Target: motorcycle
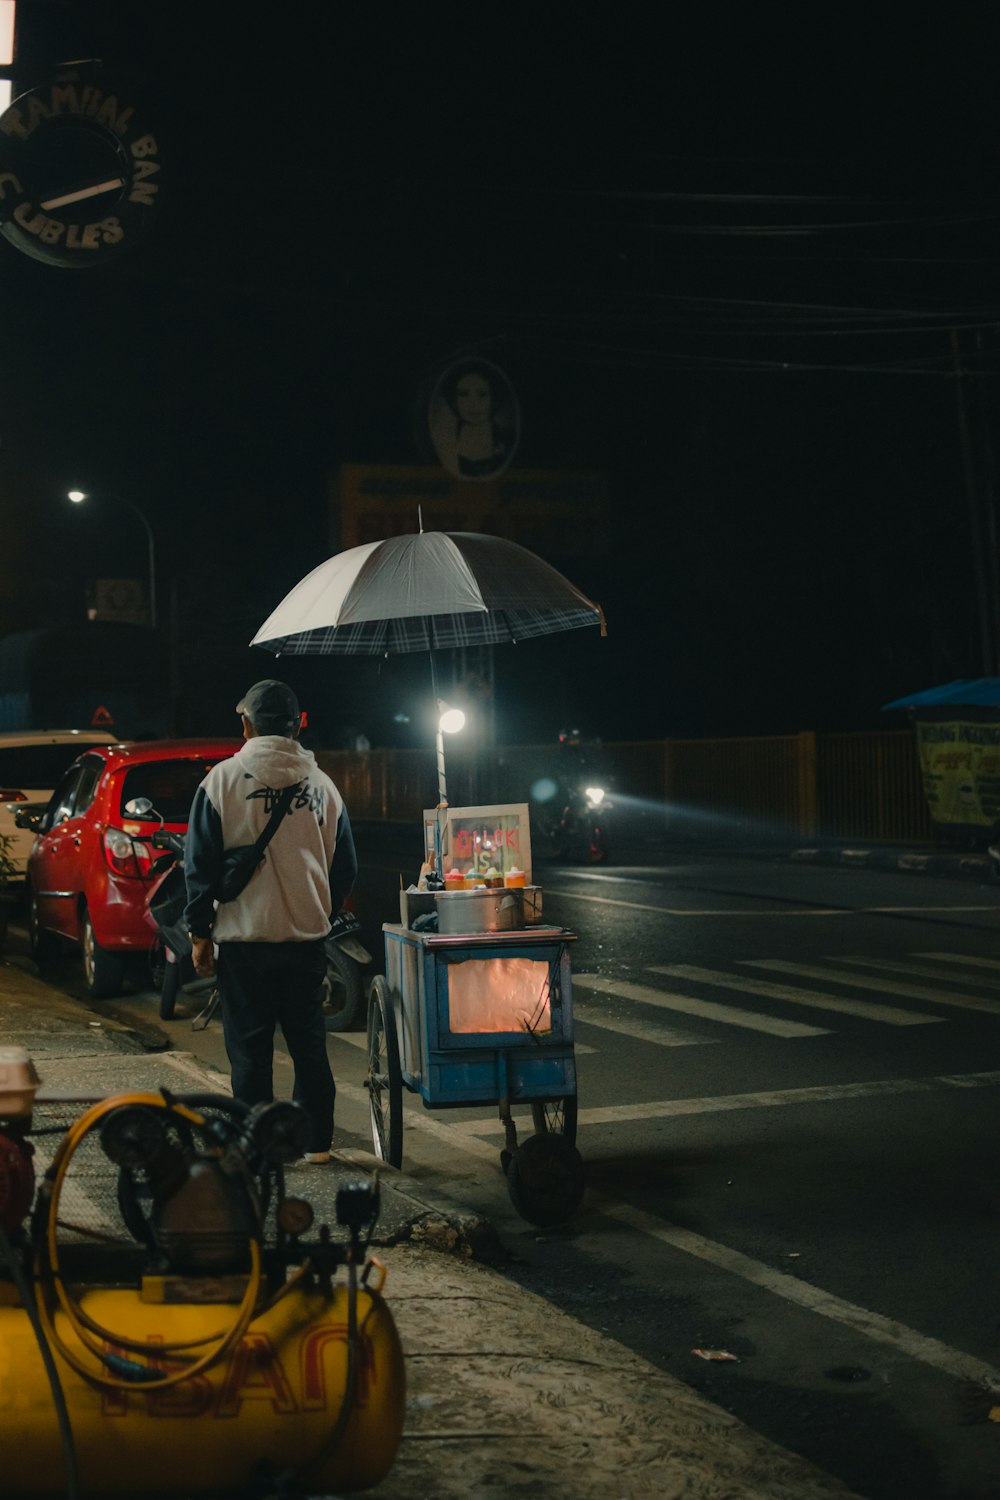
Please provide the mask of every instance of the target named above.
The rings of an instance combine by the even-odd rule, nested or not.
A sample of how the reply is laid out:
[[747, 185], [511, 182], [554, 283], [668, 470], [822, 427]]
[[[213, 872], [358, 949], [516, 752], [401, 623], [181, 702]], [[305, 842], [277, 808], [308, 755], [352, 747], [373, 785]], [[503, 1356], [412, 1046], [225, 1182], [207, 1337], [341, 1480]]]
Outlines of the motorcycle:
[[596, 784], [576, 787], [568, 795], [551, 835], [555, 857], [562, 861], [604, 863], [610, 857], [606, 829], [606, 816], [612, 805], [604, 788]]
[[[173, 1019], [180, 987], [194, 979], [191, 945], [183, 919], [187, 896], [183, 865], [184, 835], [166, 830], [161, 817], [161, 828], [152, 835], [152, 848], [163, 851], [150, 867], [154, 878], [145, 898], [145, 917], [162, 947], [164, 963], [160, 991], [160, 1018]], [[326, 1028], [331, 1031], [347, 1031], [356, 1024], [364, 1003], [364, 968], [373, 961], [358, 937], [361, 923], [351, 908], [350, 899], [332, 921], [325, 943], [326, 971], [323, 983], [323, 1006]], [[133, 816], [160, 816], [146, 798], [138, 798], [125, 809]]]
[[323, 983], [325, 1024], [328, 1030], [340, 1032], [349, 1030], [354, 1026], [362, 1012], [365, 994], [364, 967], [372, 963], [372, 958], [358, 937], [361, 925], [348, 900], [347, 904], [332, 920], [330, 932], [325, 940], [326, 972]]
[[[177, 997], [182, 985], [194, 979], [191, 944], [183, 918], [186, 902], [186, 882], [183, 869], [184, 835], [161, 828], [153, 834], [151, 842], [154, 849], [163, 851], [151, 866], [153, 880], [146, 894], [144, 910], [145, 919], [158, 940], [152, 953], [163, 958], [159, 1011], [161, 1019], [169, 1020], [174, 1016]], [[137, 799], [137, 805], [147, 799]]]

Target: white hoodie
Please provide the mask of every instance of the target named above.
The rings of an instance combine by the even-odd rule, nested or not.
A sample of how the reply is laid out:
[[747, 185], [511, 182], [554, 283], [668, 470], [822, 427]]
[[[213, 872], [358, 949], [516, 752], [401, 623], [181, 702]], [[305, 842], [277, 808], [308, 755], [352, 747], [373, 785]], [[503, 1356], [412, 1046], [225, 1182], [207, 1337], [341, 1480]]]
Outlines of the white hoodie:
[[[356, 869], [353, 840], [341, 795], [332, 780], [318, 767], [313, 753], [291, 738], [264, 734], [248, 740], [236, 755], [215, 765], [196, 792], [186, 841], [185, 868], [188, 884], [188, 922], [196, 936], [206, 935], [209, 926], [215, 941], [279, 942], [318, 940], [328, 935], [333, 900], [347, 897]], [[281, 790], [302, 783], [266, 848], [263, 861], [237, 900], [218, 905], [212, 918], [212, 894], [225, 849], [254, 843], [262, 834]], [[344, 845], [337, 860], [339, 825]]]

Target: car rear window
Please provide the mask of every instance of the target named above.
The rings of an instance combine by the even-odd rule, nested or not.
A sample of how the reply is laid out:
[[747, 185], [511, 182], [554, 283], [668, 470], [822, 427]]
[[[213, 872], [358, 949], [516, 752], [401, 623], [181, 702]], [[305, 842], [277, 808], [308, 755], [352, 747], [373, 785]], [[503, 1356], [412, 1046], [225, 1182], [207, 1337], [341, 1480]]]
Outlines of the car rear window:
[[87, 746], [87, 742], [74, 741], [70, 743], [25, 745], [0, 748], [0, 787], [18, 789], [24, 788], [41, 790], [54, 788], [70, 765]]
[[149, 798], [154, 810], [146, 815], [147, 820], [158, 822], [161, 816], [166, 823], [187, 823], [195, 791], [208, 772], [222, 757], [210, 759], [200, 757], [191, 759], [175, 759], [147, 762], [130, 767], [122, 780], [118, 811], [124, 817], [134, 816], [125, 812], [126, 804], [136, 798]]

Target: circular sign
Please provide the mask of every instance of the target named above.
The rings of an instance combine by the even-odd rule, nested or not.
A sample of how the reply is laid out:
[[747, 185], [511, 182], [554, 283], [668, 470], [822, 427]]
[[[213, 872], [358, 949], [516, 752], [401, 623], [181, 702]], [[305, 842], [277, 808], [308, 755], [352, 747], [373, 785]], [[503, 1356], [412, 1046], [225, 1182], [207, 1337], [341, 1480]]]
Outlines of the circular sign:
[[438, 377], [428, 403], [427, 416], [429, 435], [440, 463], [451, 474], [461, 479], [490, 480], [502, 473], [513, 459], [520, 436], [520, 415], [516, 394], [506, 375], [492, 362], [469, 356], [452, 364]]
[[0, 117], [0, 234], [23, 253], [49, 264], [69, 268], [97, 265], [131, 247], [142, 237], [156, 213], [161, 193], [159, 141], [133, 100], [109, 85], [97, 71], [73, 71], [20, 95]]

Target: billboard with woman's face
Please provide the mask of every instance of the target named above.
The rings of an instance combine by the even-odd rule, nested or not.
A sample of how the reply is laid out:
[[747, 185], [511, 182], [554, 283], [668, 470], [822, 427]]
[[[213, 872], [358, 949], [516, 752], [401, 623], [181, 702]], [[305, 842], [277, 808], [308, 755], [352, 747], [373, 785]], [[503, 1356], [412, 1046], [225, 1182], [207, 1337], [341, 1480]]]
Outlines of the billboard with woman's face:
[[519, 439], [520, 417], [516, 395], [506, 375], [493, 363], [477, 358], [466, 358], [451, 364], [438, 378], [428, 401], [428, 429], [433, 448], [442, 466], [455, 477], [474, 480], [493, 479], [507, 468], [514, 456]]

